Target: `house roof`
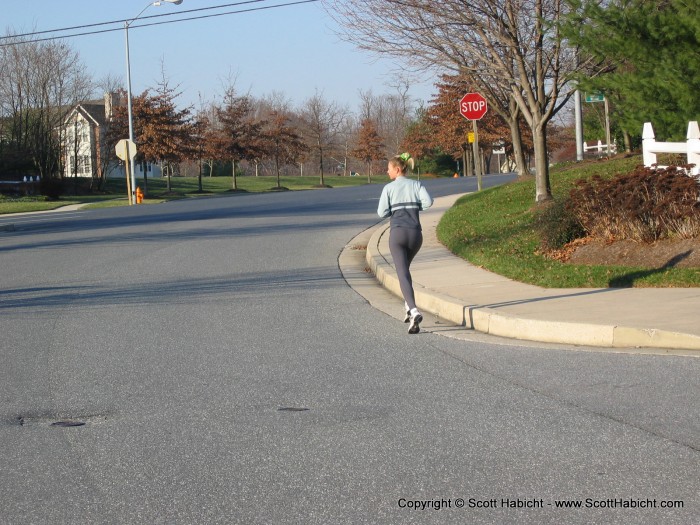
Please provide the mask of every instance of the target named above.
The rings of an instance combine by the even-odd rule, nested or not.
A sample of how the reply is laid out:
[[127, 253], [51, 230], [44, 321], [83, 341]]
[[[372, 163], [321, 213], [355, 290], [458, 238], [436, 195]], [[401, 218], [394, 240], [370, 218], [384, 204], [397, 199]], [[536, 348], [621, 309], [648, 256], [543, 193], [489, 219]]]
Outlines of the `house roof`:
[[104, 101], [89, 101], [76, 106], [76, 110], [80, 111], [86, 116], [94, 121], [97, 125], [102, 126], [107, 123], [105, 112], [105, 105]]

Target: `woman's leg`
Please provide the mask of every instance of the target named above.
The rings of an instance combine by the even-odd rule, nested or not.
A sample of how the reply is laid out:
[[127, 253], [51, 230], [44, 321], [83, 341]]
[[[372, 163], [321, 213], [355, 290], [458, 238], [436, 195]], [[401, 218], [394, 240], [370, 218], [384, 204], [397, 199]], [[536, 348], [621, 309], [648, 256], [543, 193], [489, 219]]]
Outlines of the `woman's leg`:
[[412, 279], [409, 268], [412, 261], [420, 249], [422, 242], [422, 234], [420, 230], [409, 229], [405, 228], [395, 228], [390, 231], [389, 245], [394, 264], [400, 284], [401, 291], [409, 310], [416, 308]]

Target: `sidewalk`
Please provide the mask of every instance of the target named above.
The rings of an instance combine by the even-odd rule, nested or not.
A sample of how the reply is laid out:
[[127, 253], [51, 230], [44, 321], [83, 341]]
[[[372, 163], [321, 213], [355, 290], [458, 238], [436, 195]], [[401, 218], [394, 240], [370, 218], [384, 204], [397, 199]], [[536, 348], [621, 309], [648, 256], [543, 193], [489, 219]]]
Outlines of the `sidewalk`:
[[[640, 288], [586, 289], [548, 289], [516, 282], [476, 267], [454, 255], [439, 243], [436, 236], [436, 227], [444, 212], [449, 209], [460, 195], [436, 199], [432, 208], [421, 214], [424, 237], [423, 247], [411, 266], [418, 307], [439, 317], [469, 329], [497, 336], [543, 342], [614, 348], [658, 348], [688, 355], [700, 355], [700, 288], [656, 289]], [[366, 261], [379, 283], [394, 294], [401, 296], [388, 245], [389, 227], [387, 220], [372, 229], [367, 246]]]

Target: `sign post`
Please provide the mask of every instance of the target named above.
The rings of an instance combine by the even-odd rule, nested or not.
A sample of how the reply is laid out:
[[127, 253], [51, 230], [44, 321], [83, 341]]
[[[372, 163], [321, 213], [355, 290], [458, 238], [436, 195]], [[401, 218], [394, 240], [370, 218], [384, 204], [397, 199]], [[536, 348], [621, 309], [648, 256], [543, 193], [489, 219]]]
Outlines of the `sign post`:
[[505, 143], [501, 141], [492, 145], [492, 153], [497, 156], [498, 168], [498, 173], [502, 173], [501, 155], [505, 155]]
[[605, 127], [607, 148], [607, 154], [610, 155], [611, 153], [611, 134], [610, 130], [609, 107], [608, 99], [603, 93], [599, 92], [592, 93], [587, 93], [585, 96], [585, 102], [590, 103], [604, 102]]
[[467, 119], [472, 121], [474, 140], [473, 145], [475, 169], [477, 176], [477, 182], [478, 192], [482, 189], [481, 179], [482, 173], [482, 169], [478, 145], [478, 134], [477, 121], [481, 119], [486, 113], [488, 108], [486, 99], [480, 93], [466, 93], [460, 101], [460, 114]]
[[599, 92], [595, 92], [591, 93], [586, 93], [585, 96], [585, 102], [589, 103], [602, 102], [605, 100], [605, 96], [603, 93]]
[[135, 156], [137, 152], [136, 144], [132, 141], [128, 139], [122, 139], [115, 145], [115, 150], [117, 157], [125, 162], [125, 167], [129, 204], [132, 205], [136, 203], [134, 195], [135, 188], [131, 188], [131, 172], [130, 174], [131, 161]]

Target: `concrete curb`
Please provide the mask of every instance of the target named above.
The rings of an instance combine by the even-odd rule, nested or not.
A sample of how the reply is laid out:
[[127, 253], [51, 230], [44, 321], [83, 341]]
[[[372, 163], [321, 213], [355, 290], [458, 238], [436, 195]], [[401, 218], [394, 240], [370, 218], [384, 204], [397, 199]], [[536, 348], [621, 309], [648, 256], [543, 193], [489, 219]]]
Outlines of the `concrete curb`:
[[[417, 305], [424, 310], [434, 314], [459, 326], [467, 326], [468, 308], [459, 300], [443, 294], [429, 290], [418, 284], [414, 284], [414, 288]], [[399, 282], [393, 267], [381, 254], [378, 248], [380, 239], [389, 229], [389, 224], [382, 224], [373, 231], [367, 246], [366, 262], [380, 284], [386, 289], [398, 297], [402, 297]]]
[[[463, 327], [496, 336], [539, 342], [614, 348], [654, 348], [672, 350], [700, 350], [700, 336], [663, 330], [599, 324], [582, 323], [534, 319], [512, 316], [488, 307], [465, 303], [465, 301], [427, 289], [419, 284], [415, 284], [416, 303], [421, 309]], [[402, 297], [397, 276], [393, 267], [382, 255], [379, 249], [381, 237], [390, 230], [388, 222], [375, 227], [367, 246], [366, 262], [380, 284], [386, 289], [398, 297]], [[698, 355], [691, 351], [690, 355]]]

